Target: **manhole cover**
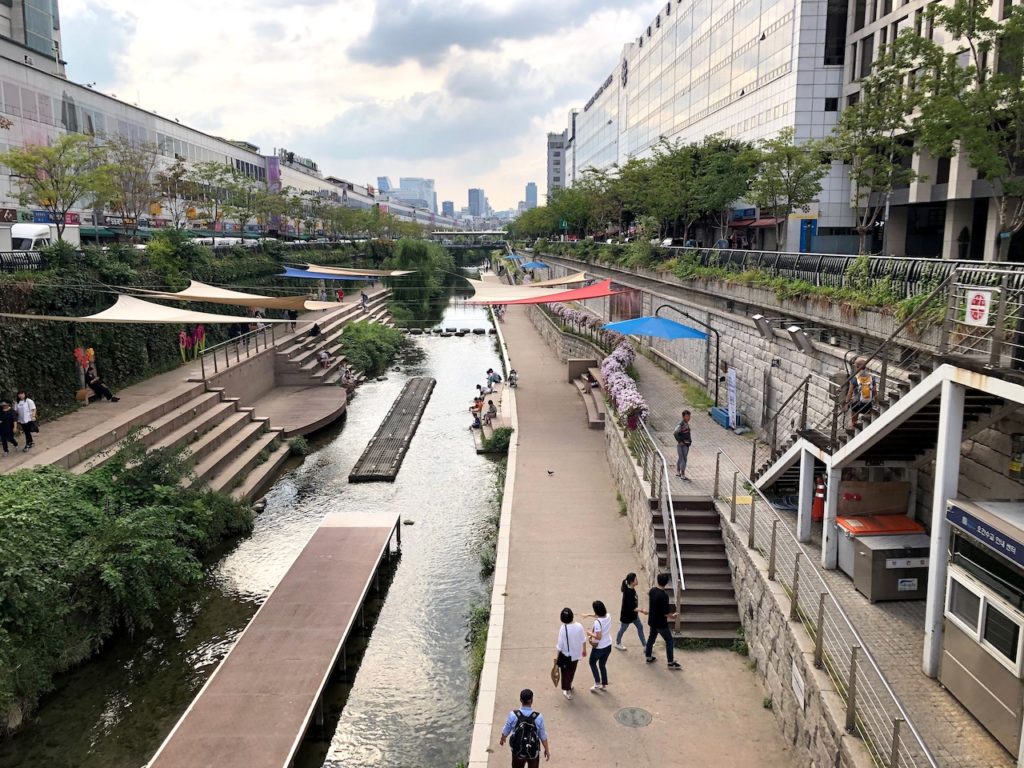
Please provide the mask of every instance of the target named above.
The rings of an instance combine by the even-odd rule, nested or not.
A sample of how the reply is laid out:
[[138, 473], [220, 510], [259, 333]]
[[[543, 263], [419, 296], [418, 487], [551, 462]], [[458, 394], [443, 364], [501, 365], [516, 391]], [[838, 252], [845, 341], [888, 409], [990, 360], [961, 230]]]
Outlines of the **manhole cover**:
[[649, 725], [652, 721], [652, 717], [650, 713], [640, 708], [631, 707], [620, 709], [615, 715], [615, 719], [621, 724], [628, 727], [643, 727]]

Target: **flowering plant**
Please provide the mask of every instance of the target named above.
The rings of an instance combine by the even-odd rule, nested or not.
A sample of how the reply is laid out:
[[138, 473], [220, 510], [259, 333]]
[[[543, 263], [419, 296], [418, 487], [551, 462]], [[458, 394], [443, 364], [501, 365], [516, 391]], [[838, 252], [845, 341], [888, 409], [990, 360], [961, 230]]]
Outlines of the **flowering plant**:
[[635, 380], [625, 371], [635, 360], [635, 352], [627, 341], [622, 340], [601, 363], [601, 371], [607, 393], [615, 409], [631, 429], [636, 429], [636, 422], [646, 420], [649, 410], [646, 402], [636, 385]]

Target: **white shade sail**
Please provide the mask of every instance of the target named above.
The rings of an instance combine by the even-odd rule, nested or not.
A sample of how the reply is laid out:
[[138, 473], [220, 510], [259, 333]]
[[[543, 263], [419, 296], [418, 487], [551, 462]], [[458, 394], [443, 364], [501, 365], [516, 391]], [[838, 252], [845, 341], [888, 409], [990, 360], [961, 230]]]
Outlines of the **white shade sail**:
[[[186, 310], [153, 303], [131, 296], [119, 294], [116, 303], [111, 307], [96, 314], [82, 317], [75, 317], [6, 313], [0, 313], [0, 317], [23, 320], [65, 322], [131, 324], [224, 324], [249, 323], [253, 321], [251, 317], [224, 315]], [[260, 319], [260, 323], [288, 323], [290, 320]]]
[[235, 291], [191, 280], [188, 288], [174, 293], [151, 291], [140, 291], [149, 297], [170, 300], [202, 302], [256, 308], [304, 311], [325, 310], [339, 307], [336, 302], [328, 302], [312, 301], [301, 295], [285, 296], [266, 296]]
[[332, 274], [356, 277], [369, 277], [373, 278], [396, 277], [413, 274], [414, 270], [373, 270], [355, 269], [321, 266], [307, 263], [306, 267], [311, 271], [327, 274]]
[[528, 283], [529, 287], [540, 287], [559, 286], [577, 284], [585, 282], [589, 279], [584, 271], [558, 278], [552, 278], [547, 280]]
[[486, 282], [466, 278], [474, 290], [474, 295], [471, 301], [475, 303], [499, 304], [522, 299], [532, 299], [550, 297], [565, 293], [563, 289], [553, 288], [537, 287], [533, 285], [523, 286], [515, 286], [499, 283]]

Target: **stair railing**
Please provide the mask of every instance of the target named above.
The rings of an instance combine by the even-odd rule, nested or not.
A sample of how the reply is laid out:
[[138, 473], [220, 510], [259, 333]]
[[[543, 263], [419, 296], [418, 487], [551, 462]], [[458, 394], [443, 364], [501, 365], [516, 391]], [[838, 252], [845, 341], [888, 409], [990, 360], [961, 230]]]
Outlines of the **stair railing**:
[[263, 350], [276, 344], [276, 332], [274, 323], [206, 348], [198, 355], [201, 365], [201, 374], [203, 379], [207, 378], [207, 367], [213, 368], [210, 375], [218, 373], [221, 368], [228, 369], [232, 364], [232, 356], [235, 365], [261, 351], [261, 341]]
[[667, 460], [645, 422], [641, 421], [637, 429], [630, 432], [636, 436], [636, 442], [644, 444], [646, 458], [644, 462], [645, 479], [650, 475], [653, 498], [655, 487], [660, 491], [657, 495], [662, 523], [667, 539], [667, 558], [676, 610], [675, 629], [679, 630], [681, 626], [681, 603], [682, 593], [685, 589], [685, 579], [681, 557], [681, 553], [672, 497], [671, 486]]
[[789, 619], [802, 625], [814, 644], [813, 664], [828, 674], [845, 702], [847, 731], [860, 738], [876, 765], [939, 768], [937, 763], [869, 649], [814, 563], [814, 556], [797, 541], [790, 519], [781, 517], [768, 499], [726, 452], [718, 450], [713, 495], [720, 515], [728, 520], [750, 552], [759, 554], [767, 563], [767, 578], [782, 585], [790, 601]]
[[808, 374], [791, 392], [768, 420], [763, 431], [763, 438], [755, 438], [752, 449], [750, 476], [755, 477], [759, 474], [761, 467], [777, 459], [781, 448], [780, 433], [784, 441], [786, 436], [805, 430], [808, 423], [808, 414], [810, 390], [812, 375]]

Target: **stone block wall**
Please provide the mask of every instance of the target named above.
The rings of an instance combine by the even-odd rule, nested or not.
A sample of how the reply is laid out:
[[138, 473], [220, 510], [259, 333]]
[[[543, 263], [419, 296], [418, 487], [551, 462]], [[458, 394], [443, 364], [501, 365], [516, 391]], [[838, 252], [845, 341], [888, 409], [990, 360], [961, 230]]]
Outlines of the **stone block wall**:
[[272, 347], [265, 349], [261, 346], [261, 350], [257, 353], [253, 350], [252, 355], [246, 360], [243, 346], [241, 362], [236, 362], [232, 350], [229, 369], [221, 368], [220, 372], [210, 377], [208, 381], [209, 387], [223, 387], [225, 396], [239, 398], [242, 405], [250, 405], [276, 386], [275, 373], [276, 348]]
[[609, 419], [604, 430], [606, 455], [617, 488], [626, 505], [627, 515], [633, 535], [634, 547], [639, 555], [649, 584], [653, 584], [658, 574], [656, 545], [652, 523], [651, 498], [648, 491], [649, 486], [642, 476], [642, 472], [634, 460], [619, 426]]
[[[723, 535], [751, 664], [771, 695], [772, 710], [786, 739], [793, 747], [796, 765], [816, 768], [839, 765], [869, 768], [873, 764], [870, 756], [859, 740], [845, 732], [845, 702], [828, 675], [814, 666], [814, 645], [801, 623], [789, 621], [790, 601], [783, 587], [767, 578], [767, 564], [762, 557], [745, 547], [745, 535], [722, 514]], [[794, 666], [804, 684], [804, 701], [800, 703], [794, 691], [793, 678]]]

